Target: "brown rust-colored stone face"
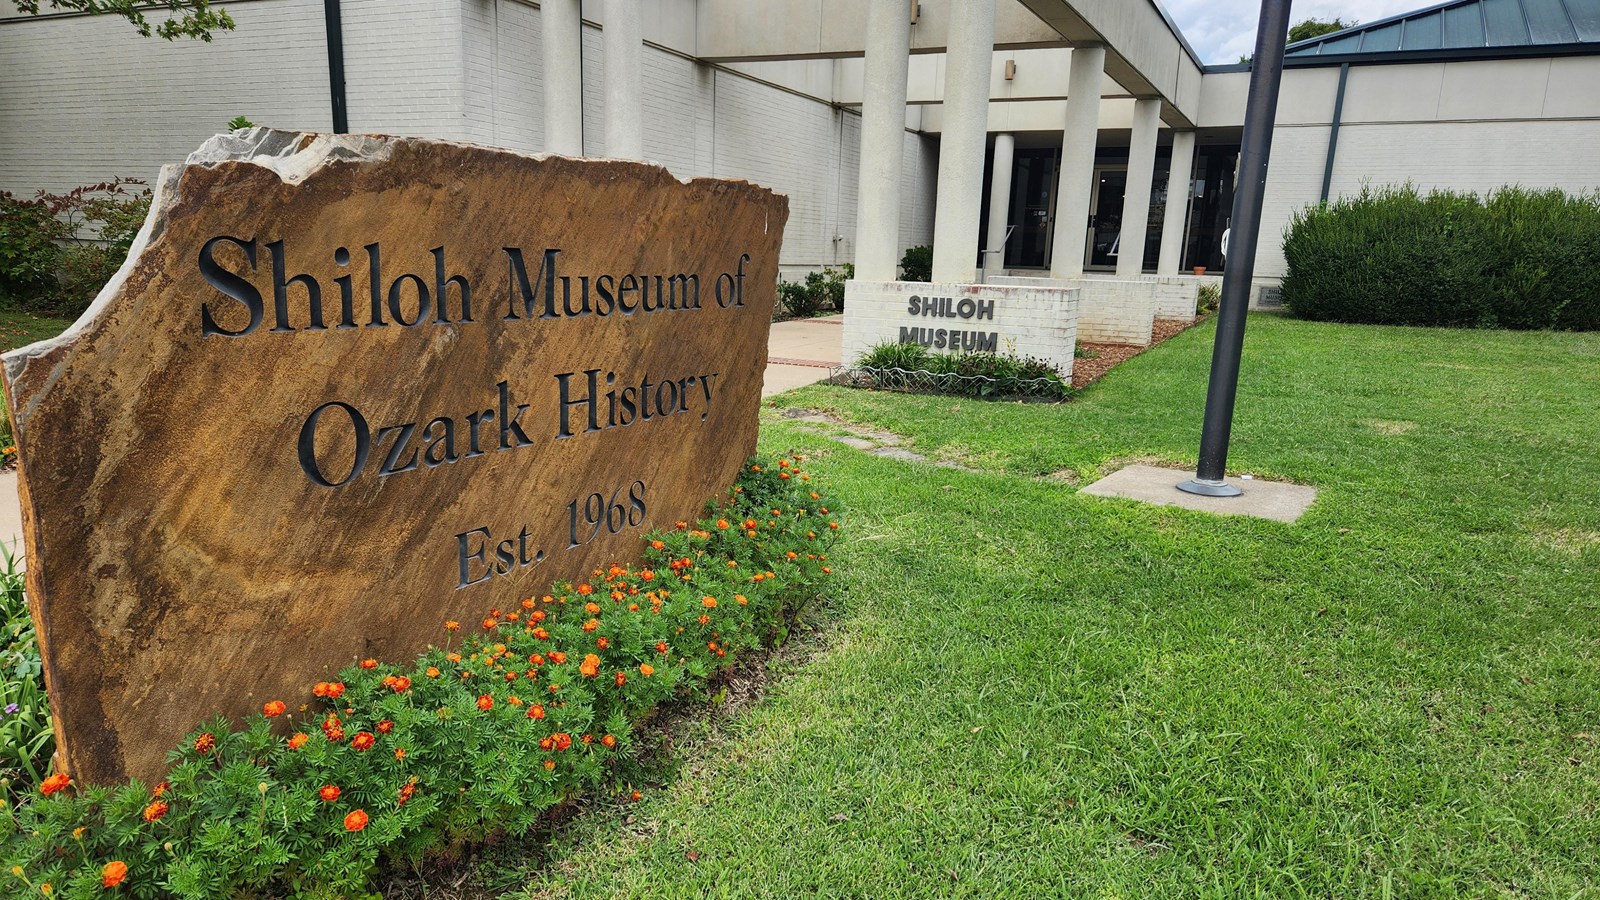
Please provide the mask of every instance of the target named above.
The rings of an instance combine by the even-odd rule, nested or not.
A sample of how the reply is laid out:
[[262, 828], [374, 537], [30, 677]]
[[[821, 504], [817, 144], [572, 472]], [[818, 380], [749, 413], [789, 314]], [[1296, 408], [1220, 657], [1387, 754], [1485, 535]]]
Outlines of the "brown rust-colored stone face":
[[184, 165], [164, 171], [150, 221], [125, 268], [67, 335], [5, 355], [6, 386], [19, 446], [28, 585], [63, 762], [77, 779], [98, 783], [162, 774], [165, 754], [184, 733], [215, 713], [243, 716], [273, 699], [304, 703], [313, 683], [360, 656], [403, 660], [438, 637], [447, 618], [472, 623], [562, 579], [582, 580], [597, 566], [637, 558], [642, 532], [696, 516], [752, 452], [786, 200], [747, 183], [675, 179], [659, 167], [620, 161], [538, 158], [462, 145], [396, 138], [296, 135], [260, 130], [212, 140]]

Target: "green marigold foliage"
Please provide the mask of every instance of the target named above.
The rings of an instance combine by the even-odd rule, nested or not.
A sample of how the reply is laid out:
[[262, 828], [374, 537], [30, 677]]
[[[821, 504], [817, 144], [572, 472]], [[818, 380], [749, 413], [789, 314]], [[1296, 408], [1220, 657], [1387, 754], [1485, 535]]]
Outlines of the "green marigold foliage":
[[1425, 196], [1409, 185], [1363, 190], [1359, 195], [1304, 209], [1293, 217], [1283, 242], [1288, 271], [1283, 282], [1283, 304], [1293, 314], [1308, 319], [1371, 324], [1578, 330], [1600, 330], [1600, 195], [1504, 187], [1485, 197], [1435, 190]]
[[548, 595], [513, 599], [475, 623], [444, 623], [443, 642], [406, 666], [366, 659], [309, 690], [313, 696], [274, 701], [239, 727], [218, 718], [184, 739], [163, 784], [81, 789], [50, 778], [0, 821], [0, 882], [5, 896], [37, 894], [45, 882], [62, 898], [103, 897], [108, 879], [127, 897], [211, 898], [256, 895], [332, 898], [362, 895], [382, 860], [409, 862], [505, 831], [524, 832], [557, 803], [603, 784], [629, 792], [622, 778], [635, 724], [665, 700], [699, 685], [749, 651], [776, 643], [831, 570], [826, 554], [839, 526], [839, 508], [795, 458], [751, 461], [726, 499], [699, 522], [649, 536], [641, 567], [598, 570], [583, 584], [556, 584]]

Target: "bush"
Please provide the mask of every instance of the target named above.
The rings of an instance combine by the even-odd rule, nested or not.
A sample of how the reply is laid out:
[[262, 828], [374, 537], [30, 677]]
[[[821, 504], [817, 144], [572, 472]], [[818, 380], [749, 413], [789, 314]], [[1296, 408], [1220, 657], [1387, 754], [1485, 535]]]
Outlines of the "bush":
[[[1006, 354], [982, 352], [945, 354], [932, 352], [917, 343], [884, 342], [873, 346], [856, 364], [856, 368], [872, 376], [875, 382], [886, 387], [909, 387], [951, 394], [982, 397], [1027, 394], [1065, 398], [1072, 394], [1070, 382], [1054, 365], [1043, 359]], [[923, 375], [928, 377], [918, 378], [908, 376]]]
[[839, 510], [800, 467], [799, 456], [749, 464], [724, 502], [698, 524], [648, 536], [642, 567], [612, 566], [584, 584], [559, 583], [545, 596], [510, 600], [475, 626], [444, 622], [444, 642], [404, 667], [366, 659], [311, 689], [311, 706], [273, 700], [238, 729], [218, 718], [188, 736], [170, 756], [174, 765], [162, 784], [79, 789], [57, 774], [0, 822], [0, 879], [11, 896], [49, 884], [66, 898], [100, 897], [112, 880], [130, 896], [204, 898], [270, 895], [321, 898], [362, 896], [381, 858], [414, 864], [429, 854], [449, 854], [501, 832], [525, 832], [558, 803], [608, 782], [627, 794], [619, 779], [635, 726], [667, 698], [699, 687], [746, 652], [781, 641], [829, 569], [826, 552], [839, 526]]
[[0, 286], [6, 302], [25, 310], [47, 315], [74, 317], [82, 313], [124, 261], [149, 209], [152, 194], [141, 180], [119, 178], [100, 184], [80, 187], [63, 194], [40, 193], [31, 201], [0, 193]]
[[1213, 282], [1208, 282], [1199, 286], [1197, 295], [1196, 308], [1197, 315], [1207, 315], [1217, 311], [1220, 304], [1220, 286]]
[[802, 282], [787, 282], [780, 280], [777, 286], [779, 301], [790, 316], [796, 318], [810, 318], [830, 308], [837, 311], [843, 311], [845, 302], [845, 282], [854, 276], [854, 266], [846, 263], [841, 270], [826, 266], [819, 272], [808, 273]]
[[1309, 319], [1377, 324], [1474, 327], [1600, 329], [1600, 199], [1593, 195], [1569, 196], [1558, 190], [1535, 191], [1514, 187], [1502, 188], [1482, 200], [1475, 195], [1436, 190], [1425, 196], [1411, 185], [1363, 190], [1360, 195], [1305, 209], [1293, 217], [1283, 243], [1288, 270], [1283, 282], [1283, 303], [1292, 314]]
[[907, 249], [900, 263], [901, 280], [911, 282], [931, 282], [932, 274], [933, 248], [929, 245], [918, 245]]

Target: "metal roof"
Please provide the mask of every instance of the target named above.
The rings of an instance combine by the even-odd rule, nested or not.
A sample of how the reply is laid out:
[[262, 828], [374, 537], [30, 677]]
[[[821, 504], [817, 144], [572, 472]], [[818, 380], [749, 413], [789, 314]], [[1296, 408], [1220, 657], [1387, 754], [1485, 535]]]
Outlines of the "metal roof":
[[1521, 48], [1550, 45], [1600, 44], [1600, 0], [1452, 0], [1436, 6], [1376, 21], [1289, 45], [1285, 52], [1288, 58], [1374, 53], [1495, 48]]

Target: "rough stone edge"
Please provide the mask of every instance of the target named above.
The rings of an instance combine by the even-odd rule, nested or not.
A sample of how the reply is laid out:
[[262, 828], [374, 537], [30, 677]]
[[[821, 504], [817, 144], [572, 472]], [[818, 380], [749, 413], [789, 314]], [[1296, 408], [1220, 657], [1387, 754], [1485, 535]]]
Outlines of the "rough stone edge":
[[[119, 293], [146, 248], [164, 232], [166, 213], [178, 198], [182, 173], [189, 167], [211, 167], [231, 162], [255, 164], [275, 172], [284, 183], [298, 185], [325, 166], [337, 162], [386, 162], [396, 142], [462, 147], [535, 160], [551, 158], [555, 154], [534, 154], [467, 142], [421, 137], [284, 131], [260, 126], [212, 136], [178, 165], [163, 165], [155, 185], [149, 213], [121, 266], [78, 319], [61, 334], [0, 355], [7, 382], [14, 384], [22, 377], [31, 361], [73, 343], [99, 319]], [[706, 177], [678, 178], [659, 163], [601, 157], [581, 157], [585, 163], [625, 162], [659, 170], [680, 184], [690, 187], [698, 182], [741, 185], [787, 200], [780, 192], [744, 180]], [[47, 394], [58, 373], [52, 373], [45, 383], [31, 392], [25, 412], [31, 412], [39, 400]], [[12, 397], [11, 404], [20, 419], [27, 417]]]

